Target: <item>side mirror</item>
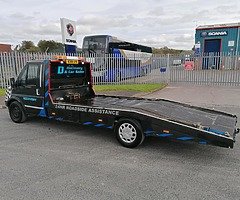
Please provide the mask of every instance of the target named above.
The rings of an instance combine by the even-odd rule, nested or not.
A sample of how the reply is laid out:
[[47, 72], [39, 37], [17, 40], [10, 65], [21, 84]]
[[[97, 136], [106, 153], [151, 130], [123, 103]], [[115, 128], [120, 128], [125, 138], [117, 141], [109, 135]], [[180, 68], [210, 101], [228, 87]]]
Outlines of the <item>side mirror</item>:
[[15, 78], [11, 77], [13, 78], [10, 78], [10, 84], [12, 88], [15, 86]]

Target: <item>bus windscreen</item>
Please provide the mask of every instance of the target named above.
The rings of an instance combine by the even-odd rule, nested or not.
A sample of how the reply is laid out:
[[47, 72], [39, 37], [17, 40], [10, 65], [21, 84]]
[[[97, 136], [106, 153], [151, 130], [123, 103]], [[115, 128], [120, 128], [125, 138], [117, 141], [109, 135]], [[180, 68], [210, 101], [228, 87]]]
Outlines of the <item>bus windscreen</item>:
[[106, 48], [106, 37], [86, 37], [83, 42], [83, 49], [94, 50], [102, 50]]

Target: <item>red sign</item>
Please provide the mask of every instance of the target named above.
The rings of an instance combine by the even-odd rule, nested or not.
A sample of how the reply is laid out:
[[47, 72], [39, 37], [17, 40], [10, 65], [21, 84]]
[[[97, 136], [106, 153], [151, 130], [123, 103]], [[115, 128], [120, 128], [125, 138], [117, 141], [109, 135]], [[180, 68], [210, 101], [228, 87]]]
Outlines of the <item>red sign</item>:
[[184, 65], [184, 69], [187, 70], [193, 70], [194, 68], [194, 61], [185, 61]]

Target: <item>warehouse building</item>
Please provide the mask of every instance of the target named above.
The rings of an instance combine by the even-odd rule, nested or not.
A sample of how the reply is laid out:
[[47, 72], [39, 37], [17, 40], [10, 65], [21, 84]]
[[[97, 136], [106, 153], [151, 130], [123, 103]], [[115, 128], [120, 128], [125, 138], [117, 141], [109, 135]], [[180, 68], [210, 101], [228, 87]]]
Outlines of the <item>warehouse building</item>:
[[238, 23], [220, 24], [210, 25], [206, 25], [200, 26], [196, 28], [195, 41], [195, 49], [200, 53], [228, 53], [239, 54], [240, 52], [240, 22]]
[[199, 63], [198, 64], [198, 68], [207, 69], [222, 69], [226, 68], [230, 69], [234, 69], [238, 68], [239, 62], [238, 57], [240, 54], [240, 23], [231, 23], [227, 24], [223, 24], [207, 25], [200, 26], [196, 28], [195, 41], [195, 52], [196, 56], [204, 55], [199, 60], [198, 58]]

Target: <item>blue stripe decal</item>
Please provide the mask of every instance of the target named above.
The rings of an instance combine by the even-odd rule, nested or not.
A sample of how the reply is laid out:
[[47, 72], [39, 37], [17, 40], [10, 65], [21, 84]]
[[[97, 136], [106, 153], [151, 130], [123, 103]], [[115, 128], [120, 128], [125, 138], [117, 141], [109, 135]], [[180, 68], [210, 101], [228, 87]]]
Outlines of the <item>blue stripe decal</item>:
[[47, 79], [45, 82], [45, 87], [48, 86], [49, 81]]
[[162, 137], [169, 137], [173, 135], [174, 134], [157, 134], [157, 136]]
[[39, 113], [38, 116], [42, 117], [46, 117], [47, 116], [45, 110], [46, 109], [42, 109]]
[[215, 133], [221, 135], [225, 135], [225, 132], [224, 132], [214, 129], [209, 128], [205, 128], [204, 130]]
[[49, 72], [48, 67], [45, 71], [45, 75], [47, 76], [48, 74], [48, 70]]
[[[42, 109], [39, 113], [38, 116], [43, 117], [47, 117], [45, 109]], [[42, 107], [44, 108], [44, 101], [42, 101]]]
[[120, 49], [118, 49], [114, 48], [112, 54], [113, 52], [114, 56], [120, 57], [121, 56], [121, 52]]
[[148, 128], [144, 133], [145, 133], [145, 136], [153, 136], [155, 132], [152, 128]]
[[108, 126], [107, 129], [112, 129], [113, 127], [112, 126]]
[[145, 134], [151, 134], [155, 133], [155, 131], [145, 131]]
[[90, 125], [94, 123], [92, 122], [87, 122], [83, 123], [83, 125]]
[[175, 139], [185, 141], [189, 140], [193, 140], [193, 137], [185, 136], [181, 137]]
[[97, 124], [93, 126], [97, 127], [101, 127], [106, 125], [104, 124]]
[[199, 144], [207, 144], [207, 141], [203, 140], [201, 140], [200, 139]]
[[61, 121], [63, 121], [63, 118], [59, 117], [60, 118], [56, 118], [56, 120]]

